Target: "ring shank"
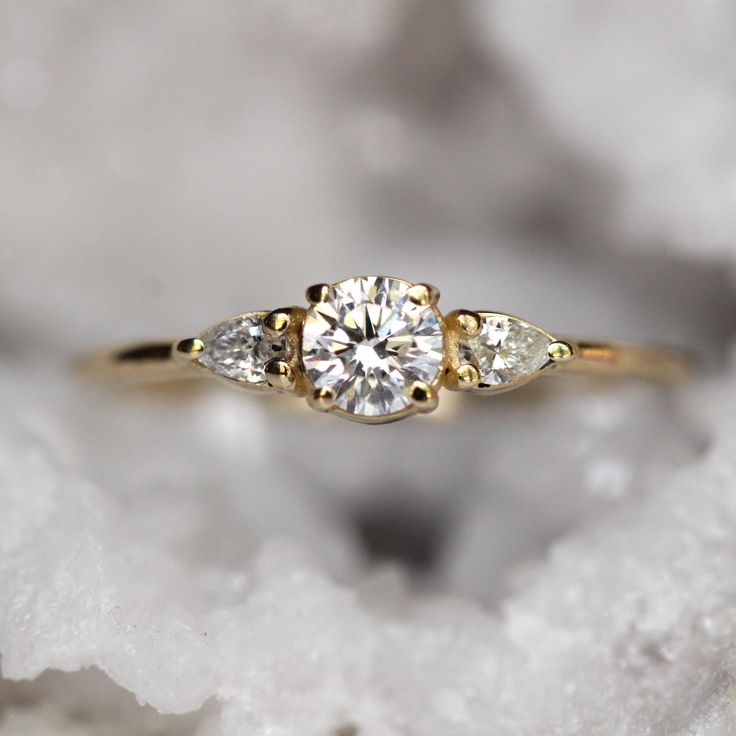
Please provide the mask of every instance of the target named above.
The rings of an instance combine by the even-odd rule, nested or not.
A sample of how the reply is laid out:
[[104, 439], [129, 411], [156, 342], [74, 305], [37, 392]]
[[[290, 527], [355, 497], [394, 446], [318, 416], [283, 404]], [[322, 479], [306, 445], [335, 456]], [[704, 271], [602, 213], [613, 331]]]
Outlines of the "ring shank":
[[568, 373], [639, 378], [665, 383], [678, 383], [690, 377], [694, 371], [693, 357], [681, 350], [652, 345], [581, 340], [568, 340], [574, 347], [575, 357], [568, 362], [559, 365], [559, 370]]
[[[555, 373], [563, 373], [641, 378], [663, 383], [674, 383], [682, 381], [692, 375], [694, 367], [691, 356], [681, 351], [652, 345], [565, 339], [573, 348], [573, 357], [569, 361], [557, 364]], [[84, 374], [103, 379], [131, 382], [164, 381], [177, 378], [203, 376], [200, 371], [191, 370], [191, 362], [174, 358], [177, 341], [165, 340], [128, 345], [94, 354], [82, 363], [81, 368]]]
[[203, 375], [195, 371], [185, 369], [190, 365], [174, 358], [174, 349], [177, 341], [163, 340], [132, 344], [98, 352], [89, 356], [80, 363], [79, 368], [84, 375], [98, 379], [130, 382], [154, 382]]

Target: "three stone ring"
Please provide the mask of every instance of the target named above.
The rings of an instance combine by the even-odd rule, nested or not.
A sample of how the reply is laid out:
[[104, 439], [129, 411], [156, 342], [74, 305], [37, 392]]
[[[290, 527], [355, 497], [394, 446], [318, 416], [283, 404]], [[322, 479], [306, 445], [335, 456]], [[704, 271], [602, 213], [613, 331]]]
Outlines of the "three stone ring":
[[440, 389], [467, 391], [475, 395], [490, 395], [517, 388], [541, 376], [553, 373], [598, 373], [648, 378], [666, 382], [681, 380], [691, 372], [690, 358], [679, 351], [659, 347], [558, 338], [524, 319], [493, 311], [459, 309], [443, 315], [438, 308], [439, 291], [431, 285], [382, 276], [352, 278], [331, 284], [323, 283], [307, 288], [309, 306], [246, 312], [211, 327], [195, 338], [131, 345], [93, 356], [87, 367], [113, 377], [158, 379], [189, 375], [212, 375], [236, 387], [258, 391], [279, 392], [304, 397], [312, 408], [361, 422], [386, 423], [417, 413], [429, 413], [437, 407]]

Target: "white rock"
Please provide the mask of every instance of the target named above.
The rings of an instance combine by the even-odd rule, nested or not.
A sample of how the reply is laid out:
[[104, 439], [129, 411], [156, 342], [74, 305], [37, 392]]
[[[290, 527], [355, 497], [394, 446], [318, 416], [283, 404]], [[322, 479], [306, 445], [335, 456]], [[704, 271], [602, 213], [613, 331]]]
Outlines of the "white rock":
[[654, 247], [657, 243], [686, 252], [707, 251], [714, 257], [735, 254], [732, 245], [736, 231], [736, 152], [732, 144], [732, 132], [736, 124], [736, 94], [731, 80], [736, 56], [732, 40], [736, 24], [726, 0], [701, 3], [684, 0], [663, 4], [630, 0], [588, 7], [574, 0], [554, 3], [501, 1], [478, 4], [478, 23], [489, 54], [504, 58], [530, 95], [529, 106], [536, 111], [538, 125], [552, 126], [565, 146], [597, 167], [598, 176], [608, 176], [615, 184], [607, 221], [592, 223], [592, 230], [602, 229], [623, 244]]

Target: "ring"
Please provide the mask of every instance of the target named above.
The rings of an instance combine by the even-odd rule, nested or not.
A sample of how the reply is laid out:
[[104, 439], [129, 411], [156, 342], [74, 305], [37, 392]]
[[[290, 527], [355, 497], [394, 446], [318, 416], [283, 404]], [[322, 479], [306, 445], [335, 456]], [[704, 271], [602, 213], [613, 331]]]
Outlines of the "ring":
[[210, 327], [197, 337], [135, 344], [97, 354], [84, 363], [88, 371], [116, 379], [165, 379], [174, 377], [211, 375], [241, 389], [284, 393], [304, 397], [312, 408], [361, 422], [384, 423], [437, 409], [440, 388], [487, 396], [517, 388], [546, 374], [583, 373], [642, 377], [672, 384], [692, 374], [692, 359], [684, 352], [662, 347], [558, 338], [527, 321], [502, 312], [459, 309], [443, 315], [438, 309], [439, 291], [433, 286], [390, 277], [369, 276], [313, 285], [305, 291], [309, 306], [245, 312]]

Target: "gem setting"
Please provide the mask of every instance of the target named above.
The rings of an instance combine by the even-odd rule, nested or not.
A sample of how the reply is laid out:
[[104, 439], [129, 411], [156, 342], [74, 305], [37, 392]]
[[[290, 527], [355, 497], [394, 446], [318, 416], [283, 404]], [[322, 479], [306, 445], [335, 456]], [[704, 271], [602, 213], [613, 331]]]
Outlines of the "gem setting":
[[490, 394], [518, 386], [576, 357], [575, 348], [530, 323], [503, 313], [456, 310], [443, 316], [436, 305], [440, 294], [434, 286], [383, 276], [366, 276], [312, 286], [306, 291], [310, 306], [248, 312], [213, 326], [198, 337], [177, 342], [174, 349], [176, 359], [209, 371], [237, 387], [306, 396], [308, 404], [317, 411], [333, 413], [360, 422], [385, 423], [416, 413], [430, 413], [437, 408], [440, 388]]
[[288, 339], [284, 336], [269, 337], [264, 330], [264, 313], [248, 313], [215, 325], [201, 336], [203, 349], [197, 360], [200, 365], [225, 378], [247, 384], [266, 384], [266, 364], [274, 358], [287, 357], [291, 351]]
[[509, 315], [494, 313], [481, 313], [481, 327], [479, 332], [460, 341], [458, 347], [459, 361], [461, 365], [469, 364], [477, 368], [479, 375], [478, 389], [503, 387], [525, 381], [543, 368], [550, 360], [548, 350], [553, 338], [541, 329], [525, 321]]
[[414, 410], [410, 388], [418, 381], [431, 387], [437, 385], [441, 379], [444, 365], [444, 330], [441, 316], [432, 303], [423, 304], [412, 298], [412, 284], [399, 279], [378, 276], [349, 279], [333, 284], [307, 312], [302, 333], [302, 360], [306, 376], [314, 390], [328, 389], [333, 394], [335, 410], [350, 417], [388, 421]]

